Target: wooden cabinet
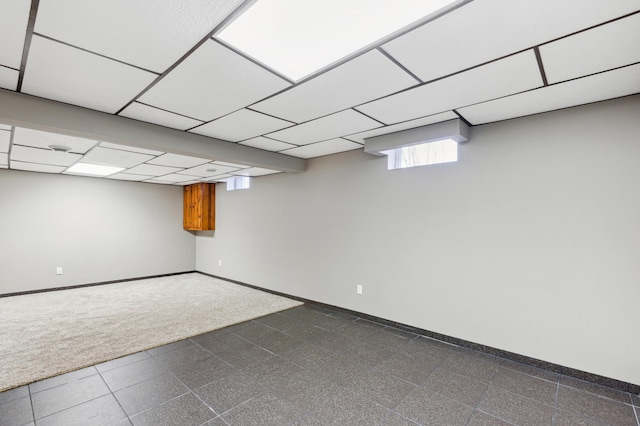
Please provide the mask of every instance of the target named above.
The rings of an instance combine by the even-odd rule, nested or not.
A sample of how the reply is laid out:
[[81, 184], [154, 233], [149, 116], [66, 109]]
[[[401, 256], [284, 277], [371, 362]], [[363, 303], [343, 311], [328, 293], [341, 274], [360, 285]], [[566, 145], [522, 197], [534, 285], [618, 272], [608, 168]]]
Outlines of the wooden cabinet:
[[184, 193], [183, 226], [185, 230], [215, 230], [215, 184], [203, 183], [189, 185], [184, 186]]

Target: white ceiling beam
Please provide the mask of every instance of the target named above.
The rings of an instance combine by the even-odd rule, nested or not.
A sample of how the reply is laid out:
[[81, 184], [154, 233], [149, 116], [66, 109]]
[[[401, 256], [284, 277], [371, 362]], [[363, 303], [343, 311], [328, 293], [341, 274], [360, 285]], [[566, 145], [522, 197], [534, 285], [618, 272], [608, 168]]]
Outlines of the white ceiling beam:
[[306, 160], [263, 150], [222, 140], [181, 131], [63, 103], [0, 89], [0, 123], [71, 136], [80, 137], [124, 145], [222, 161], [288, 172], [303, 172], [306, 168]]

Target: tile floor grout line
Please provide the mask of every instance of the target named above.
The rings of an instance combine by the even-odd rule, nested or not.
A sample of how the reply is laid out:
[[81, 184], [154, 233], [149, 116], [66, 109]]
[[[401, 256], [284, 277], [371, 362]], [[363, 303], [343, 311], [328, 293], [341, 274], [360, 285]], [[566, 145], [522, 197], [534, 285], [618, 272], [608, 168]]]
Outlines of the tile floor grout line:
[[244, 340], [249, 343], [262, 349], [274, 355], [276, 355], [275, 353], [267, 349], [248, 339], [242, 336], [235, 333], [236, 332], [232, 332], [229, 334], [232, 334], [239, 338]]
[[[214, 419], [218, 417], [221, 417], [221, 414], [219, 413], [196, 393], [194, 389], [192, 389], [189, 387], [187, 387], [193, 395], [215, 414], [215, 415]], [[206, 423], [213, 419], [210, 419], [202, 423]], [[185, 385], [186, 386], [187, 385], [183, 383], [183, 385]], [[180, 380], [179, 377], [178, 380]], [[205, 385], [204, 385], [202, 386], [207, 386]]]
[[[574, 386], [570, 384], [565, 384], [559, 383], [559, 385], [580, 391], [585, 392], [591, 395], [606, 399], [611, 401], [618, 402], [625, 404], [633, 405], [633, 401], [630, 403], [621, 401], [617, 399], [613, 398], [584, 389]], [[630, 398], [631, 393], [629, 392], [618, 390], [620, 389], [609, 388], [605, 386], [568, 376], [559, 373], [559, 382], [563, 376], [577, 382], [581, 382], [590, 385], [603, 388], [608, 391], [618, 392], [625, 394]]]
[[[139, 412], [135, 414], [132, 416], [127, 415], [127, 416], [131, 422], [131, 417], [134, 417], [154, 409], [169, 402], [177, 399], [186, 395], [190, 393], [193, 393], [196, 398], [200, 400], [204, 403], [194, 391], [188, 386], [172, 371], [167, 368], [167, 374], [161, 374], [163, 375], [153, 377], [131, 385], [119, 390], [118, 391], [129, 388], [136, 385], [152, 380], [165, 375], [170, 375], [172, 376], [182, 384], [187, 390], [187, 391], [168, 400], [164, 401], [161, 403], [147, 409]], [[156, 361], [156, 362], [164, 367], [167, 367], [156, 359], [155, 358], [152, 354], [148, 353], [148, 350], [144, 352], [147, 352], [150, 356], [150, 357]], [[205, 403], [206, 406], [213, 411], [217, 416], [217, 412], [210, 407], [209, 406], [209, 405]], [[114, 397], [119, 404], [119, 402], [112, 390], [112, 392]], [[175, 351], [171, 351], [170, 351], [166, 353], [170, 353]], [[175, 350], [176, 351], [180, 349], [181, 348], [179, 348]], [[191, 338], [187, 339], [184, 340], [190, 340]], [[123, 407], [123, 409], [124, 410], [126, 415], [126, 412]], [[191, 342], [194, 343], [195, 345], [195, 342]], [[131, 364], [126, 364], [129, 365]], [[107, 370], [110, 371], [112, 370]], [[106, 380], [105, 383], [106, 385]]]
[[379, 426], [384, 425], [384, 424], [394, 413], [394, 411], [390, 410], [389, 410], [383, 418], [377, 422], [375, 426]]
[[495, 418], [501, 421], [510, 425], [517, 426], [522, 426], [518, 424], [511, 421], [498, 416], [494, 414], [489, 413], [481, 409], [478, 409], [474, 411], [476, 411], [480, 413], [482, 413]]
[[[131, 417], [122, 406], [120, 402], [116, 396], [114, 392], [108, 384], [102, 375], [102, 373], [94, 366], [97, 372], [100, 376], [102, 380], [109, 390], [112, 396], [115, 400], [118, 405], [125, 414], [126, 418], [131, 424]], [[112, 370], [108, 370], [106, 371], [110, 371]]]
[[[558, 411], [573, 414], [593, 421], [597, 423], [603, 424], [600, 420], [582, 412], [575, 411], [567, 409], [566, 410], [558, 409], [556, 410]], [[580, 389], [573, 388], [569, 387], [570, 388], [580, 392], [586, 393], [591, 396], [603, 399], [609, 402], [614, 403], [627, 405], [619, 401], [599, 396]], [[633, 406], [631, 406], [632, 411], [635, 415], [635, 411]], [[558, 387], [563, 386], [568, 387], [559, 383], [558, 382]], [[637, 414], [636, 419], [638, 422]]]
[[472, 414], [469, 418], [465, 424], [465, 426], [468, 425], [472, 418], [475, 417], [474, 412], [479, 410], [480, 405], [484, 400], [485, 399], [489, 389], [502, 363], [499, 363], [494, 370], [492, 375], [487, 384], [482, 394], [479, 399], [476, 403], [475, 407], [471, 407], [473, 408]]
[[465, 426], [468, 426], [473, 419], [477, 416], [478, 410], [475, 409], [475, 407], [472, 411], [470, 416], [465, 423]]
[[376, 422], [376, 426], [383, 426], [386, 424], [386, 420], [390, 419], [391, 417], [395, 415], [400, 417], [413, 425], [419, 426], [423, 426], [422, 424], [408, 418], [402, 415], [393, 409], [388, 409], [388, 412], [385, 417], [381, 419], [377, 424]]
[[501, 387], [497, 386], [497, 388], [512, 395], [522, 398], [535, 403], [549, 407], [554, 407], [554, 405], [552, 404], [545, 403], [534, 398], [532, 398], [519, 394], [508, 389], [505, 389]]
[[[34, 421], [36, 424], [43, 419], [68, 410], [96, 400], [105, 396], [112, 394], [111, 391], [109, 393], [97, 396], [94, 398], [89, 399], [77, 404], [70, 406], [58, 411], [54, 412], [51, 413], [45, 416], [43, 416], [37, 419], [35, 417], [35, 412], [34, 415]], [[125, 414], [126, 416], [126, 411]]]
[[[24, 385], [29, 387], [30, 393], [31, 395], [31, 385], [33, 384], [52, 379], [79, 371], [85, 369], [81, 367], [81, 369], [59, 374], [54, 376], [43, 379]], [[66, 385], [69, 383], [63, 383], [32, 393], [35, 395], [47, 391], [61, 387]], [[95, 369], [96, 373], [83, 377], [74, 380], [78, 381], [95, 375], [99, 373], [95, 365], [84, 368], [88, 368], [90, 367]]]
[[251, 401], [263, 395], [257, 395], [259, 396], [254, 396], [232, 407], [218, 415], [224, 420], [223, 416], [236, 409], [247, 404]]
[[[372, 371], [383, 374], [383, 375], [387, 375], [399, 380], [405, 383], [413, 386], [416, 388], [422, 388], [423, 386], [419, 384], [409, 381], [403, 378], [381, 369], [377, 366], [372, 367]], [[467, 376], [462, 376], [465, 377]]]
[[[113, 359], [96, 364], [93, 366], [96, 370], [100, 374], [109, 372], [125, 366], [150, 359], [155, 358], [148, 351], [151, 349], [147, 349], [137, 352], [136, 352]], [[141, 359], [137, 359], [127, 363], [101, 371], [97, 367], [101, 365], [110, 363], [119, 360], [126, 358], [135, 356], [144, 353], [148, 355], [147, 357]]]
[[[472, 409], [472, 415], [475, 408], [470, 405], [448, 396], [440, 393], [428, 388], [423, 385], [416, 385], [418, 389], [431, 393], [447, 400], [452, 401], [461, 405], [468, 407]], [[433, 368], [432, 372], [439, 368], [443, 364], [446, 359], [448, 359], [451, 354], [450, 354], [442, 360], [437, 366]], [[402, 402], [409, 396], [408, 394], [396, 405], [395, 409], [402, 404]], [[402, 417], [405, 417], [400, 413], [392, 409], [388, 409]], [[380, 405], [366, 398], [364, 398], [378, 405]], [[469, 423], [470, 417], [465, 424]], [[414, 420], [408, 419], [412, 422]], [[461, 375], [464, 377], [469, 378], [463, 375]], [[497, 369], [499, 367], [496, 367], [496, 371]], [[393, 376], [397, 378], [397, 376]], [[472, 380], [474, 379], [468, 378]], [[495, 371], [494, 374], [495, 376]]]
[[[557, 384], [559, 380], [559, 376], [556, 380], [550, 380], [540, 377], [521, 371], [511, 368], [507, 365], [502, 366], [511, 371], [521, 374], [550, 383], [555, 383]], [[515, 361], [512, 361], [512, 362], [526, 366], [532, 368], [544, 371], [549, 371], [547, 370], [541, 369], [537, 367], [533, 367], [526, 364], [519, 363]], [[562, 375], [558, 373], [552, 373], [557, 375], [560, 376]]]
[[[610, 402], [615, 403], [627, 405], [631, 405], [633, 408], [633, 403], [624, 402], [617, 399], [606, 396], [592, 392], [591, 391], [559, 383], [559, 386], [571, 389], [576, 391], [583, 392], [595, 397], [606, 400]], [[616, 389], [612, 389], [606, 388], [606, 389], [621, 392], [623, 392]], [[628, 393], [627, 391], [622, 393]]]
[[556, 389], [554, 401], [554, 412], [552, 418], [552, 426], [555, 426], [556, 419], [556, 415], [558, 410], [558, 399], [560, 383], [560, 377], [558, 377], [556, 383]]
[[[128, 416], [131, 422], [131, 418], [139, 416], [142, 414], [152, 411], [161, 406], [165, 405], [170, 402], [174, 401], [184, 396], [190, 394], [188, 393], [194, 394], [195, 397], [199, 399], [191, 389], [187, 387], [188, 391], [178, 396], [173, 397], [161, 403], [149, 408], [139, 412], [131, 416]], [[211, 408], [208, 405], [207, 406], [207, 408]]]
[[[188, 339], [192, 344], [198, 347], [206, 352], [210, 354], [215, 358], [221, 361], [229, 366], [238, 372], [242, 372], [242, 369], [239, 368], [220, 357], [216, 354], [212, 352], [198, 343], [194, 341], [193, 341], [192, 338]], [[207, 384], [203, 385], [201, 386], [206, 386]], [[227, 334], [231, 334], [233, 333], [229, 333]]]
[[32, 416], [32, 420], [35, 425], [36, 420], [35, 417], [35, 413], [32, 395], [30, 386], [28, 384], [27, 386], [28, 394], [30, 402]]
[[[192, 390], [183, 382], [171, 371], [167, 370], [165, 374], [158, 375], [130, 385], [116, 391], [111, 391], [114, 397], [119, 402], [119, 401], [115, 395], [115, 393], [127, 389], [131, 388], [140, 384], [149, 382], [158, 378], [170, 375], [180, 382], [187, 390], [179, 395], [176, 396], [170, 399], [172, 400], [181, 397], [187, 394]], [[144, 410], [139, 413], [133, 415], [137, 415], [143, 412], [156, 407], [162, 404], [158, 404], [146, 410]], [[124, 407], [122, 407], [122, 408], [124, 412]]]

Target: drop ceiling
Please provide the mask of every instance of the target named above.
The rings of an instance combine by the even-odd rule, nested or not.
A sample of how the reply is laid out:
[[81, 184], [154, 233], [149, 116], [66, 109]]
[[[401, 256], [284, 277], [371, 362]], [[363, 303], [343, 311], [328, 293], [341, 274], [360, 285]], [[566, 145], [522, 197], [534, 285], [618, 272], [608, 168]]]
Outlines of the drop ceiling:
[[[35, 97], [47, 99], [51, 120], [60, 117], [58, 127], [23, 114], [20, 121], [0, 112], [0, 168], [49, 173], [68, 173], [67, 168], [78, 161], [124, 167], [123, 171], [107, 178], [177, 185], [218, 180], [235, 175], [260, 176], [304, 167], [280, 167], [284, 163], [363, 148], [365, 138], [459, 118], [473, 126], [640, 93], [640, 0], [458, 0], [451, 9], [429, 19], [417, 20], [413, 26], [297, 83], [292, 81], [216, 39], [215, 33], [250, 5], [251, 1], [169, 0], [88, 2], [84, 0], [16, 0], [2, 5], [0, 29], [0, 102], [8, 102], [7, 91], [16, 93], [27, 102]], [[84, 133], [66, 124], [69, 107], [92, 110], [92, 114], [110, 116], [110, 132]], [[150, 123], [175, 143], [154, 144], [153, 138], [133, 137], [118, 144], [119, 126], [149, 129]], [[68, 146], [67, 154], [48, 149], [52, 145]]]

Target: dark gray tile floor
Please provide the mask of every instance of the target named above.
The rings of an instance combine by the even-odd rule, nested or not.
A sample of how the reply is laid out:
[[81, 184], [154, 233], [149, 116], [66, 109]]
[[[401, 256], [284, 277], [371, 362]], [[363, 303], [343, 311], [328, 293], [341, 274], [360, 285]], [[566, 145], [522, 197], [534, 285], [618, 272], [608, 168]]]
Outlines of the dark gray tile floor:
[[382, 425], [387, 426], [410, 425], [480, 426], [485, 425], [549, 425], [554, 426], [597, 425], [640, 426], [640, 397], [535, 368], [449, 345], [328, 309], [306, 305], [247, 322], [0, 393], [0, 426], [27, 425], [261, 425]]

